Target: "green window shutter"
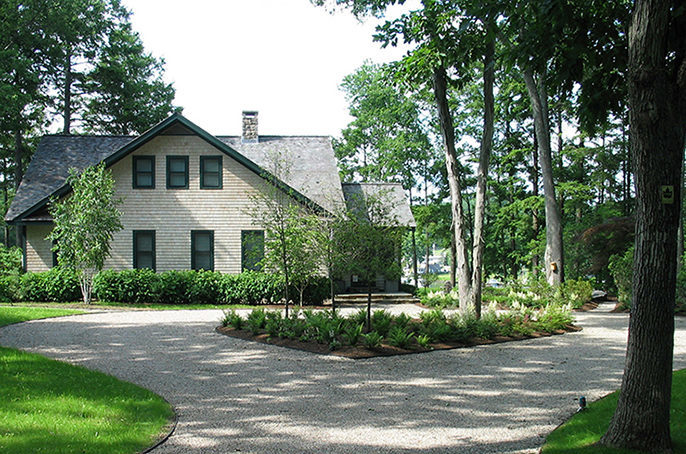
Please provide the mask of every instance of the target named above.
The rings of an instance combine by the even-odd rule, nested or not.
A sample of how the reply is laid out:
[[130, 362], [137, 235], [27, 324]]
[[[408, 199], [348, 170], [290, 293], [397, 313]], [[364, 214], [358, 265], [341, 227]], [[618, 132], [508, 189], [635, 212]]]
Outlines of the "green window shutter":
[[222, 189], [222, 156], [200, 156], [200, 189]]
[[191, 268], [194, 270], [203, 270], [214, 271], [214, 231], [204, 230], [202, 231], [191, 231]]
[[133, 184], [133, 189], [155, 189], [155, 160], [154, 156], [133, 156], [132, 166]]
[[264, 230], [247, 230], [241, 232], [241, 239], [242, 271], [262, 271], [262, 266], [261, 261], [264, 259]]
[[188, 189], [189, 185], [189, 160], [188, 156], [166, 156], [166, 171], [167, 181], [166, 185], [167, 189]]
[[155, 230], [133, 230], [133, 267], [137, 269], [148, 268], [154, 271], [156, 268], [156, 247]]

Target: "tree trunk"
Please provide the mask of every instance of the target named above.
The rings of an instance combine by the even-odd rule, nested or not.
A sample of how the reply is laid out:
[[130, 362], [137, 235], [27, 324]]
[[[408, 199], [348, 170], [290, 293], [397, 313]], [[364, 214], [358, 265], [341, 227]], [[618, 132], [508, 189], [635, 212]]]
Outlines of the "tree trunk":
[[456, 263], [456, 246], [454, 230], [454, 222], [451, 222], [451, 226], [450, 235], [451, 239], [450, 246], [451, 259], [450, 270], [450, 279], [451, 289], [455, 288], [456, 282], [456, 270], [457, 272]]
[[464, 231], [464, 221], [460, 177], [458, 169], [457, 156], [455, 145], [453, 123], [447, 100], [447, 91], [446, 72], [445, 68], [439, 67], [434, 69], [433, 80], [434, 95], [438, 110], [438, 114], [446, 159], [446, 164], [451, 200], [451, 207], [455, 245], [456, 271], [456, 276], [460, 305], [460, 309], [465, 309], [471, 300], [471, 272], [467, 258], [467, 254]]
[[[483, 236], [489, 161], [492, 149], [494, 120], [494, 97], [493, 90], [495, 73], [494, 50], [495, 45], [493, 35], [489, 33], [490, 37], [487, 42], [484, 57], [484, 70], [483, 74], [484, 88], [484, 124], [477, 175], [474, 216], [474, 228], [472, 261], [472, 280], [471, 284], [472, 294], [471, 304], [473, 304], [477, 318], [481, 317], [484, 240]], [[489, 24], [487, 28], [491, 31], [493, 25]]]
[[670, 425], [670, 409], [674, 332], [674, 304], [676, 281], [676, 252], [677, 232], [681, 208], [681, 174], [686, 133], [686, 63], [683, 38], [686, 34], [686, 24], [683, 18], [671, 18], [671, 3], [646, 0], [636, 0], [629, 35], [629, 62], [628, 73], [630, 125], [630, 147], [633, 160], [636, 191], [636, 229], [633, 295], [625, 369], [617, 408], [601, 443], [608, 446], [654, 452], [671, 452]]
[[[539, 172], [538, 149], [538, 142], [536, 136], [535, 128], [534, 126], [533, 149], [533, 163], [530, 176], [531, 180], [533, 196], [538, 197], [539, 195]], [[540, 222], [538, 210], [535, 207], [532, 211], [532, 223], [533, 237], [537, 239], [539, 234]], [[539, 272], [540, 262], [540, 257], [538, 253], [534, 253], [532, 256], [532, 275], [537, 276]]]
[[412, 240], [412, 263], [413, 273], [414, 285], [416, 289], [418, 286], [418, 267], [417, 256], [416, 233], [416, 228], [412, 226], [411, 230]]
[[71, 51], [67, 48], [67, 54], [65, 58], [64, 75], [64, 79], [63, 96], [64, 100], [63, 121], [63, 134], [70, 135], [71, 117], [72, 113], [71, 104], [71, 88], [73, 81], [73, 75], [71, 71]]
[[532, 70], [526, 67], [523, 71], [524, 79], [531, 102], [535, 126], [535, 132], [537, 137], [539, 157], [543, 179], [545, 202], [546, 232], [545, 265], [546, 278], [550, 285], [559, 285], [563, 279], [563, 261], [561, 216], [556, 199], [553, 178], [549, 122], [547, 116], [547, 94], [543, 86], [543, 81], [535, 82]]

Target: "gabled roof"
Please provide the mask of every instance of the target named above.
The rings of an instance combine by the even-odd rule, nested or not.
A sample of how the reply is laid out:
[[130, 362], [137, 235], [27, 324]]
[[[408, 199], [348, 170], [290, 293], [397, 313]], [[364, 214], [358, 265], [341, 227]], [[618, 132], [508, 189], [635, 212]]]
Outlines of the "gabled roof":
[[[392, 221], [396, 222], [398, 226], [411, 227], [416, 227], [416, 223], [401, 184], [397, 183], [343, 183], [342, 187], [346, 203], [349, 209], [353, 210], [365, 209], [367, 201], [371, 199], [375, 199], [382, 204], [387, 204], [392, 208], [388, 214]], [[361, 203], [365, 207], [358, 207]]]
[[[272, 176], [271, 180], [294, 197], [317, 211], [331, 210], [343, 198], [340, 189], [340, 181], [329, 138], [320, 137], [266, 137], [256, 144], [241, 144], [239, 139], [228, 137], [220, 139], [211, 135], [179, 114], [175, 114], [139, 136], [45, 136], [40, 142], [23, 180], [5, 217], [8, 222], [17, 222], [28, 219], [43, 210], [51, 197], [66, 195], [70, 190], [67, 181], [69, 170], [73, 168], [79, 171], [103, 161], [109, 167], [154, 138], [160, 135], [196, 135], [261, 176]], [[267, 150], [281, 149], [289, 160], [304, 157], [294, 164], [292, 175], [282, 178], [270, 174], [263, 158], [268, 156]]]

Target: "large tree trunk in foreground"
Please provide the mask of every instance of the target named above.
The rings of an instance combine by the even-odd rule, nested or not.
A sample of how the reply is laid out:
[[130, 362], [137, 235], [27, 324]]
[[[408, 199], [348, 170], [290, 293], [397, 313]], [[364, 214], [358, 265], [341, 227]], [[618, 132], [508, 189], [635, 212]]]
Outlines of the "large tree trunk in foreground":
[[[494, 49], [495, 43], [492, 33], [487, 41], [484, 56], [484, 70], [483, 74], [484, 86], [484, 126], [480, 151], [475, 200], [473, 249], [472, 258], [472, 298], [471, 302], [474, 306], [477, 318], [481, 316], [482, 297], [483, 261], [484, 242], [483, 235], [486, 201], [486, 194], [489, 164], [492, 148], [494, 121], [494, 95], [493, 90], [495, 73], [494, 64]], [[489, 30], [493, 27], [489, 26]]]
[[671, 452], [669, 419], [671, 392], [674, 321], [673, 311], [675, 298], [677, 234], [681, 204], [681, 190], [680, 179], [686, 131], [686, 63], [684, 59], [686, 28], [683, 18], [671, 18], [671, 2], [636, 0], [629, 36], [629, 72], [630, 138], [637, 195], [635, 257], [633, 280], [633, 295], [625, 369], [617, 408], [608, 429], [600, 442], [609, 446], [656, 452]]
[[555, 195], [555, 188], [553, 180], [550, 134], [547, 107], [547, 96], [541, 79], [536, 83], [532, 70], [526, 67], [523, 71], [523, 76], [531, 102], [535, 126], [543, 184], [545, 201], [546, 232], [545, 269], [547, 281], [552, 285], [560, 284], [563, 279], [563, 260], [561, 216]]
[[453, 229], [456, 251], [456, 276], [461, 310], [466, 308], [471, 299], [471, 272], [467, 258], [464, 230], [464, 220], [460, 179], [455, 146], [453, 123], [447, 100], [447, 78], [445, 68], [440, 67], [434, 69], [433, 81], [434, 95], [438, 110], [438, 114], [446, 158], [447, 173], [450, 191], [452, 213]]

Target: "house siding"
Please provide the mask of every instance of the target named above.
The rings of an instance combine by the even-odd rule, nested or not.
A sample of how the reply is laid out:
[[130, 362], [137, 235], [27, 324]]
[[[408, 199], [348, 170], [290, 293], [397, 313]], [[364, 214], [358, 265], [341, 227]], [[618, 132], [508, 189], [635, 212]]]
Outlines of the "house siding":
[[[116, 184], [117, 196], [124, 200], [120, 208], [122, 214], [121, 221], [124, 229], [113, 236], [111, 257], [106, 261], [105, 268], [120, 269], [131, 268], [133, 263], [132, 230], [154, 230], [156, 237], [156, 270], [160, 272], [170, 270], [186, 270], [191, 268], [191, 230], [214, 230], [214, 270], [228, 273], [239, 273], [241, 269], [241, 230], [256, 229], [251, 213], [254, 204], [251, 200], [251, 194], [255, 194], [263, 183], [262, 178], [197, 136], [158, 136], [111, 167]], [[134, 189], [131, 184], [133, 155], [155, 156], [155, 189]], [[166, 159], [168, 155], [189, 157], [189, 189], [166, 189]], [[222, 156], [222, 189], [200, 189], [200, 156]]]
[[[118, 208], [122, 212], [121, 221], [124, 229], [114, 234], [111, 244], [111, 256], [105, 261], [105, 269], [131, 269], [133, 265], [133, 230], [155, 230], [156, 272], [191, 269], [191, 230], [210, 230], [214, 232], [214, 270], [226, 273], [241, 273], [241, 231], [261, 229], [259, 222], [253, 224], [254, 203], [250, 196], [257, 193], [265, 181], [261, 177], [197, 136], [158, 136], [110, 167], [115, 180], [116, 196], [124, 201]], [[52, 262], [51, 243], [43, 238], [49, 233], [51, 226], [27, 226], [27, 270], [32, 271], [42, 271], [51, 268]], [[189, 189], [166, 189], [166, 155], [189, 156]], [[133, 156], [155, 156], [155, 189], [134, 189], [132, 183], [132, 168]], [[222, 156], [222, 189], [200, 189], [200, 156]]]
[[53, 257], [52, 248], [52, 242], [46, 239], [47, 235], [51, 232], [52, 226], [48, 224], [41, 224], [37, 225], [26, 225], [26, 266], [28, 271], [46, 271], [52, 268]]

